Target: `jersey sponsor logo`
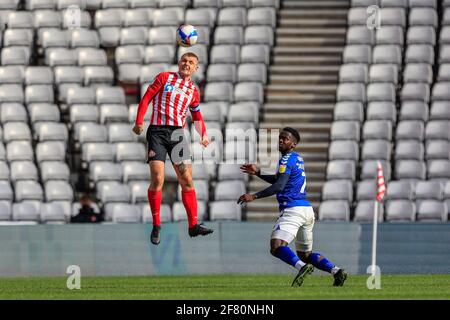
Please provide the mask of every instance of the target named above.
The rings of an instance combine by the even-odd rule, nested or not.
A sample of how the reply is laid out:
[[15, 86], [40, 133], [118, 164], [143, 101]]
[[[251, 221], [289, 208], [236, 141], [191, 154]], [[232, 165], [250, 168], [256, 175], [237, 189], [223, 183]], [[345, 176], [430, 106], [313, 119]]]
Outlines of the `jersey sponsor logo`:
[[171, 84], [166, 84], [164, 88], [164, 92], [172, 92], [174, 90], [174, 86], [170, 85]]
[[156, 154], [154, 150], [149, 150], [148, 155], [149, 158], [151, 158], [155, 156]]
[[279, 173], [284, 173], [286, 170], [286, 165], [280, 165], [279, 168]]
[[166, 84], [164, 88], [164, 92], [174, 92], [181, 95], [185, 95], [185, 92], [181, 89], [175, 86], [168, 84]]

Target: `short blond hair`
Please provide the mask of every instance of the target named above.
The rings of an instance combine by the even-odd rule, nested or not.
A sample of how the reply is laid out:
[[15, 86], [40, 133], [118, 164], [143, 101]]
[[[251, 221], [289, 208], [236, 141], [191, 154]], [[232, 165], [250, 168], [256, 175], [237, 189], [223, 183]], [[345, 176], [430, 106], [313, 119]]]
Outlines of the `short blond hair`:
[[195, 53], [191, 52], [187, 52], [183, 54], [180, 58], [180, 60], [185, 56], [189, 57], [193, 57], [197, 59], [197, 62], [199, 62], [199, 58]]

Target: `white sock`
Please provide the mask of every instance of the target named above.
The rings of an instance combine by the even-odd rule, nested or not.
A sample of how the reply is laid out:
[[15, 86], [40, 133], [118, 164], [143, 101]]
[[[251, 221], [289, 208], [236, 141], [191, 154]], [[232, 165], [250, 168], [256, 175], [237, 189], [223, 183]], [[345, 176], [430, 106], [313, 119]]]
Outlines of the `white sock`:
[[331, 270], [331, 272], [333, 275], [337, 273], [340, 269], [339, 267], [334, 266]]
[[302, 261], [300, 260], [295, 264], [295, 268], [298, 270], [299, 270], [306, 264]]

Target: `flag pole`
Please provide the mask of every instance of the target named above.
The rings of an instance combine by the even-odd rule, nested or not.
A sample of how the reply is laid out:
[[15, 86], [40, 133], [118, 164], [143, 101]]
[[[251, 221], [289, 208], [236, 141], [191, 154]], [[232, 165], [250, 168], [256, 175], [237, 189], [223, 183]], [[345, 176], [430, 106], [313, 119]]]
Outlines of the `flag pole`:
[[376, 270], [376, 257], [377, 237], [377, 233], [378, 213], [378, 202], [376, 199], [374, 205], [373, 225], [373, 229], [372, 246], [372, 276], [375, 276]]

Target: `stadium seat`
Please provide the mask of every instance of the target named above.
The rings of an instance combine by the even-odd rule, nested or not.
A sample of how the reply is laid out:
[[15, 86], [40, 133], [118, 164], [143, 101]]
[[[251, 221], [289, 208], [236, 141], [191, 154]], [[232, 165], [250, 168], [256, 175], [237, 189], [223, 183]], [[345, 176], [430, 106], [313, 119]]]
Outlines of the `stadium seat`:
[[23, 122], [8, 122], [3, 124], [3, 142], [6, 143], [16, 140], [25, 140], [30, 141], [32, 137], [31, 135], [31, 131], [27, 123]]
[[111, 204], [111, 211], [107, 213], [111, 218], [113, 222], [122, 223], [136, 223], [141, 222], [142, 214], [138, 206], [133, 205], [124, 203]]
[[398, 45], [376, 45], [373, 50], [373, 63], [378, 64], [393, 64], [400, 65], [402, 62], [402, 56], [401, 47]]
[[84, 70], [84, 85], [86, 86], [95, 85], [99, 84], [108, 86], [113, 84], [114, 80], [114, 73], [111, 67], [107, 66], [88, 66], [83, 68]]
[[438, 24], [438, 15], [436, 10], [432, 8], [420, 8], [414, 7], [416, 8], [411, 8], [409, 14], [409, 25], [412, 26], [430, 26], [436, 28], [437, 28]]
[[430, 141], [426, 141], [426, 160], [439, 159], [449, 160], [450, 158], [450, 145], [448, 141], [444, 140], [428, 140]]
[[39, 141], [68, 141], [68, 131], [67, 127], [64, 123], [48, 122], [41, 122], [37, 123], [35, 129], [37, 137]]
[[5, 200], [11, 202], [13, 199], [13, 190], [9, 181], [0, 181], [0, 200], [4, 201]]
[[406, 180], [394, 180], [396, 181], [391, 181], [387, 184], [386, 193], [386, 199], [389, 200], [414, 200], [415, 194], [415, 188], [414, 184], [410, 181]]
[[396, 144], [395, 152], [394, 156], [395, 160], [408, 159], [415, 160], [419, 160], [423, 161], [425, 152], [423, 143], [416, 140], [399, 140]]
[[359, 141], [360, 139], [360, 123], [356, 121], [335, 121], [332, 123], [331, 132], [331, 140], [352, 140]]
[[355, 82], [364, 83], [364, 84], [368, 82], [368, 70], [367, 65], [359, 63], [347, 63], [349, 64], [345, 64], [341, 65], [339, 72], [339, 81], [340, 83], [349, 82]]
[[40, 164], [40, 170], [41, 178], [44, 183], [47, 181], [52, 180], [60, 180], [69, 181], [70, 175], [70, 170], [68, 166], [65, 162], [57, 161], [45, 161]]
[[145, 161], [147, 156], [145, 145], [139, 142], [129, 143], [123, 142], [125, 143], [119, 143], [115, 144], [115, 149], [116, 161]]
[[[187, 216], [185, 208], [182, 202], [178, 201], [177, 201], [173, 203], [172, 210], [172, 221], [176, 222], [183, 221], [187, 220]], [[205, 201], [198, 201], [198, 220], [200, 221], [204, 221], [208, 218], [207, 213], [207, 205]]]
[[82, 160], [86, 162], [99, 161], [114, 161], [114, 151], [112, 146], [108, 143], [84, 143], [82, 146]]
[[319, 220], [324, 221], [328, 220], [341, 221], [350, 221], [350, 209], [348, 201], [338, 200], [327, 200], [329, 201], [324, 201], [320, 203], [318, 215]]
[[[25, 97], [23, 89], [21, 85], [15, 84], [6, 84], [4, 85], [0, 85], [0, 96], [2, 99], [2, 103], [9, 102], [14, 102], [21, 103], [25, 102]], [[29, 88], [28, 86], [27, 89]]]
[[365, 85], [360, 83], [342, 83], [344, 84], [339, 84], [337, 88], [337, 100], [338, 102], [345, 101], [350, 101], [365, 102], [366, 100], [366, 94]]
[[450, 98], [450, 82], [438, 82], [433, 86], [432, 93], [432, 97], [431, 97], [433, 101], [444, 100], [448, 101]]
[[153, 12], [153, 25], [156, 26], [170, 26], [177, 27], [182, 24], [182, 23], [184, 19], [184, 8], [180, 7], [167, 7], [169, 8], [164, 8], [158, 9]]
[[2, 103], [0, 106], [0, 122], [4, 124], [8, 122], [27, 122], [28, 120], [27, 112], [25, 108], [22, 104], [18, 103]]
[[256, 9], [252, 3], [253, 8], [250, 8], [247, 13], [247, 21], [248, 25], [266, 25], [270, 26], [273, 28], [277, 27], [276, 26], [276, 12], [275, 8], [271, 8], [268, 6], [260, 7], [256, 7]]
[[9, 142], [6, 146], [6, 158], [9, 163], [13, 162], [14, 161], [33, 161], [34, 159], [34, 151], [30, 141], [11, 141], [13, 142]]
[[349, 45], [373, 45], [375, 42], [375, 33], [373, 30], [369, 29], [365, 26], [350, 26], [348, 30], [347, 29], [346, 40], [346, 44]]
[[148, 169], [148, 165], [144, 163], [140, 162], [132, 161], [125, 161], [121, 163], [123, 171], [123, 182], [125, 183], [129, 183], [135, 181], [150, 181], [150, 173]]
[[333, 180], [344, 179], [348, 180], [355, 181], [356, 175], [356, 167], [354, 161], [346, 160], [334, 160], [328, 162], [326, 172], [326, 176], [328, 181]]
[[5, 47], [18, 46], [23, 46], [30, 47], [33, 43], [33, 34], [31, 29], [8, 29], [4, 31], [3, 38], [3, 44]]
[[54, 99], [54, 93], [53, 86], [49, 85], [30, 85], [26, 87], [25, 92], [25, 102], [26, 104], [35, 103], [53, 103]]
[[385, 221], [388, 222], [408, 222], [415, 221], [416, 215], [416, 207], [415, 203], [407, 200], [390, 200], [386, 202], [386, 211], [385, 209], [386, 214]]
[[223, 82], [215, 82], [211, 83], [207, 83], [205, 88], [204, 101], [208, 102], [215, 101], [221, 101], [232, 102], [233, 100], [233, 86], [231, 83]]
[[[161, 204], [160, 213], [160, 221], [163, 223], [172, 221], [172, 210], [169, 204]], [[142, 222], [145, 223], [150, 223], [153, 221], [151, 211], [149, 206], [148, 203], [144, 203], [146, 204], [141, 205], [142, 217]]]
[[103, 204], [110, 202], [129, 202], [130, 198], [130, 191], [128, 185], [120, 183], [116, 181], [106, 181], [97, 184], [97, 195]]
[[167, 45], [153, 45], [145, 48], [144, 59], [144, 63], [165, 63], [169, 64], [173, 63], [175, 56], [175, 50], [173, 46]]
[[377, 186], [376, 182], [372, 179], [368, 180], [362, 180], [357, 183], [356, 198], [358, 202], [366, 200], [369, 200], [374, 201], [375, 197], [377, 193]]
[[[214, 45], [211, 49], [210, 55], [211, 59], [210, 58], [210, 63], [230, 63], [235, 64], [239, 63], [240, 59], [240, 47], [237, 45]], [[243, 49], [247, 46], [244, 46], [243, 48]]]
[[329, 181], [326, 181], [322, 189], [322, 200], [326, 201], [327, 200], [345, 200], [351, 202], [353, 199], [353, 195], [352, 184], [350, 180], [333, 180]]
[[37, 200], [42, 201], [43, 199], [43, 191], [40, 183], [36, 181], [32, 180], [22, 180], [16, 182], [14, 187], [15, 191], [15, 201], [19, 202], [27, 200]]
[[228, 180], [244, 180], [242, 181], [246, 182], [249, 180], [248, 175], [243, 174], [241, 170], [240, 169], [240, 165], [236, 164], [219, 164], [218, 171], [218, 179], [219, 181]]
[[449, 179], [450, 179], [450, 162], [449, 160], [441, 159], [435, 159], [437, 160], [432, 160], [428, 161], [427, 166], [427, 175], [428, 179], [436, 179], [441, 181], [445, 181]]
[[80, 28], [80, 29], [73, 30], [71, 34], [70, 45], [72, 48], [80, 48], [84, 47], [97, 48], [100, 46], [100, 39], [97, 31]]
[[334, 116], [334, 121], [357, 121], [362, 122], [363, 120], [363, 106], [361, 102], [352, 102], [346, 101], [344, 102], [339, 102], [335, 104], [333, 117]]
[[261, 83], [251, 82], [238, 82], [234, 88], [234, 102], [240, 102], [255, 101], [263, 104], [264, 98], [263, 86]]
[[429, 140], [430, 139], [435, 139], [450, 140], [450, 121], [446, 120], [431, 120], [426, 124], [425, 131], [425, 139]]
[[234, 201], [213, 201], [215, 202], [210, 202], [209, 207], [210, 211], [210, 221], [227, 220], [234, 220], [241, 221], [242, 217], [241, 207]]
[[417, 205], [417, 221], [422, 222], [446, 222], [448, 219], [448, 208], [446, 202], [439, 201], [433, 200], [422, 200]]
[[224, 8], [219, 11], [217, 19], [217, 25], [220, 26], [238, 26], [245, 27], [247, 24], [247, 10], [244, 8], [235, 7], [232, 7], [228, 8]]
[[366, 8], [353, 7], [348, 10], [347, 17], [347, 23], [349, 26], [358, 25], [366, 25], [367, 19], [367, 17]]
[[444, 185], [437, 181], [418, 181], [415, 187], [415, 195], [416, 203], [425, 200], [435, 200], [442, 201], [444, 196]]
[[405, 62], [407, 65], [411, 63], [423, 63], [431, 65], [435, 64], [434, 63], [434, 50], [432, 46], [430, 45], [408, 45], [405, 56]]
[[45, 64], [51, 67], [69, 65], [77, 65], [77, 59], [76, 52], [77, 51], [66, 48], [51, 48], [46, 50], [45, 55]]
[[395, 136], [396, 140], [408, 140], [415, 139], [413, 140], [424, 141], [425, 131], [424, 125], [422, 121], [414, 120], [406, 120], [398, 122]]
[[67, 96], [66, 101], [68, 105], [79, 104], [95, 104], [96, 102], [96, 93], [94, 88], [90, 87], [72, 87], [67, 90]]
[[102, 162], [92, 162], [89, 166], [89, 176], [90, 180], [96, 182], [104, 180], [111, 181], [122, 181], [122, 171], [120, 165], [115, 163], [110, 162], [106, 162], [100, 161]]
[[228, 200], [234, 200], [238, 199], [240, 195], [246, 193], [246, 189], [245, 184], [242, 180], [233, 180], [229, 181], [219, 181], [216, 186], [214, 192], [214, 197], [215, 201]]
[[401, 103], [401, 107], [400, 111], [399, 120], [403, 121], [406, 120], [414, 120], [427, 121], [429, 117], [429, 111], [428, 106], [425, 102], [419, 101], [405, 101]]
[[44, 142], [39, 142], [36, 146], [36, 159], [38, 163], [46, 161], [65, 161], [66, 153], [66, 146], [65, 142], [61, 141], [46, 141]]
[[[362, 200], [364, 201], [359, 201], [355, 209], [355, 213], [353, 219], [353, 221], [358, 222], [373, 222], [374, 214], [374, 207], [376, 203], [378, 205], [374, 200]], [[384, 218], [384, 207], [380, 204], [378, 210], [377, 217], [378, 215], [378, 222], [383, 222]]]
[[30, 62], [31, 53], [29, 48], [20, 46], [21, 47], [6, 47], [1, 49], [1, 59], [0, 59], [3, 66], [10, 65], [28, 65]]
[[[242, 49], [240, 53], [240, 63], [263, 63], [268, 65], [270, 61], [270, 47], [266, 45], [254, 44], [247, 44], [243, 46], [242, 45]], [[238, 62], [229, 62], [232, 63], [239, 63]], [[239, 54], [239, 47], [237, 51]], [[239, 56], [237, 59], [239, 60]]]
[[47, 202], [56, 201], [68, 201], [72, 202], [74, 196], [72, 186], [66, 181], [46, 181], [44, 187], [45, 185], [45, 198]]
[[366, 120], [363, 126], [362, 134], [364, 140], [379, 139], [390, 141], [392, 140], [392, 124], [390, 121], [382, 120]]
[[10, 201], [6, 201], [0, 200], [0, 221], [6, 221], [11, 220], [12, 216], [12, 204]]
[[395, 176], [397, 180], [404, 179], [409, 179], [414, 181], [419, 180], [426, 180], [426, 170], [425, 163], [421, 161], [417, 160], [398, 160], [395, 164]]
[[83, 70], [81, 67], [73, 66], [58, 66], [54, 68], [54, 73], [55, 83], [58, 85], [64, 83], [75, 83], [80, 85], [83, 83], [83, 79], [84, 75]]
[[254, 104], [250, 102], [251, 103], [238, 103], [230, 105], [228, 113], [227, 118], [229, 122], [253, 122], [254, 124], [258, 123], [259, 119], [259, 110], [257, 102]]
[[[394, 103], [385, 101], [376, 101], [374, 102], [369, 102], [367, 108], [367, 120], [381, 120], [390, 121], [390, 123], [395, 123], [397, 117], [396, 112], [396, 107]], [[392, 129], [390, 126], [390, 132]]]
[[390, 181], [391, 179], [391, 167], [389, 162], [385, 160], [369, 160], [364, 160], [361, 165], [360, 174], [360, 179], [363, 180], [368, 179], [375, 180], [377, 177], [377, 169], [378, 161], [380, 161], [381, 164], [383, 168], [383, 172], [385, 180], [386, 181]]
[[249, 63], [243, 63], [238, 66], [237, 74], [238, 82], [259, 82], [263, 84], [266, 84], [267, 80], [267, 69], [265, 64]]
[[428, 84], [432, 83], [433, 73], [432, 69], [430, 65], [425, 63], [408, 63], [405, 68], [403, 76], [404, 82], [421, 82], [428, 83]]
[[55, 201], [57, 202], [43, 203], [41, 207], [40, 222], [46, 223], [47, 222], [67, 222], [68, 218], [69, 218], [64, 212], [64, 207], [60, 201]]
[[9, 181], [10, 177], [10, 174], [9, 167], [6, 161], [2, 160], [0, 160], [0, 181], [5, 180]]
[[268, 26], [248, 26], [245, 30], [244, 39], [246, 44], [260, 44], [272, 46], [274, 45], [274, 35], [272, 27]]
[[40, 207], [38, 210], [38, 207], [31, 202], [27, 201], [23, 201], [25, 202], [18, 203], [14, 203], [12, 209], [12, 220], [17, 221], [36, 221], [36, 222], [40, 220]]
[[436, 43], [436, 32], [434, 28], [429, 26], [410, 26], [407, 31], [406, 42], [406, 44], [411, 45], [429, 45], [434, 46]]
[[24, 77], [23, 72], [23, 68], [19, 66], [1, 66], [0, 69], [0, 84], [22, 84], [24, 80], [23, 77]]
[[344, 47], [343, 58], [343, 62], [344, 64], [353, 63], [357, 63], [368, 64], [372, 62], [372, 51], [370, 46], [368, 45], [348, 45]]

